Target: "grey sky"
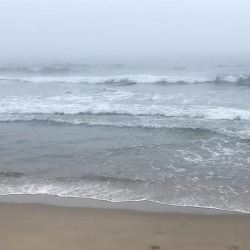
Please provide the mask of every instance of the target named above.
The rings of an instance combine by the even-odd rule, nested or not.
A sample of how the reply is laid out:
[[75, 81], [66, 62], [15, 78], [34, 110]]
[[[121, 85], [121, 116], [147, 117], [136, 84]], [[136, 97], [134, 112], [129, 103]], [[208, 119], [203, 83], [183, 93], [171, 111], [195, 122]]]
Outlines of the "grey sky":
[[245, 54], [250, 55], [250, 1], [232, 1], [192, 0], [180, 1], [158, 0], [85, 0], [79, 1], [66, 0], [58, 1], [52, 0], [48, 1], [30, 0], [0, 0], [0, 60], [4, 61], [19, 60], [80, 60], [84, 58], [100, 58], [111, 57], [116, 58], [179, 55], [192, 55], [223, 54], [228, 55]]

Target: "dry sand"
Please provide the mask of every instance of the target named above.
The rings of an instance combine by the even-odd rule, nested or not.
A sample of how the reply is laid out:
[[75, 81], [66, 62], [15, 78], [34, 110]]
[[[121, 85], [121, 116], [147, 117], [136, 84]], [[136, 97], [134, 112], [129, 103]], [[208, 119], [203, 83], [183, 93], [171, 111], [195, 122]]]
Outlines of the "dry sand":
[[244, 214], [225, 214], [209, 215], [193, 214], [159, 213], [132, 211], [132, 210], [66, 207], [38, 204], [24, 204], [0, 203], [0, 249], [11, 250], [17, 249], [34, 250], [70, 249], [71, 250], [81, 249], [96, 250], [148, 250], [152, 249], [195, 250], [234, 250], [239, 249], [246, 250], [250, 250], [250, 215]]

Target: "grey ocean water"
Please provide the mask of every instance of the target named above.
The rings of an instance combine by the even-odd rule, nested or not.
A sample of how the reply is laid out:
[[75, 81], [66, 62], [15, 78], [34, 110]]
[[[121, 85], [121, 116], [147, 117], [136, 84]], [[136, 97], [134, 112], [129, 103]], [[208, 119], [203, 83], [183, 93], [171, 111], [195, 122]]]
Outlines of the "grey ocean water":
[[209, 64], [90, 64], [12, 65], [2, 65], [0, 69], [0, 195], [15, 194], [43, 194], [84, 198], [89, 197], [111, 201], [148, 200], [173, 205], [206, 207], [236, 211], [250, 212], [250, 64], [231, 61], [226, 61], [223, 65], [215, 62]]

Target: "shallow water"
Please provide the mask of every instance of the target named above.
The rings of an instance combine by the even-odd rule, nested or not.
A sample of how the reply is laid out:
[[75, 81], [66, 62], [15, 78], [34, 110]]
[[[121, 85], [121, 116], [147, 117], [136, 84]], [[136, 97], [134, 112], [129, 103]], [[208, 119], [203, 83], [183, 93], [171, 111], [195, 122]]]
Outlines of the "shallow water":
[[85, 65], [60, 64], [43, 67], [0, 67], [0, 194], [48, 194], [69, 197], [94, 198], [115, 201], [140, 200], [151, 200], [166, 204], [210, 207], [228, 210], [250, 212], [250, 93], [249, 67], [233, 65], [199, 67], [195, 68], [134, 66], [128, 65]]

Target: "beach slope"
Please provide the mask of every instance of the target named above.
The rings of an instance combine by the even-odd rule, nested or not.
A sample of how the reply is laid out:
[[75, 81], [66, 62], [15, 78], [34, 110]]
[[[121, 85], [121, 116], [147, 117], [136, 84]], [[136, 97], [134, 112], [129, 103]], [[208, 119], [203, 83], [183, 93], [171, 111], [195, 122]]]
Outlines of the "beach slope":
[[222, 250], [250, 249], [250, 215], [244, 214], [215, 214], [211, 215], [195, 214], [161, 213], [146, 212], [118, 209], [85, 208], [67, 207], [39, 204], [24, 204], [0, 203], [0, 249], [23, 249], [27, 250], [56, 249], [88, 249], [95, 250], [99, 249], [116, 250], [170, 249], [209, 250]]

